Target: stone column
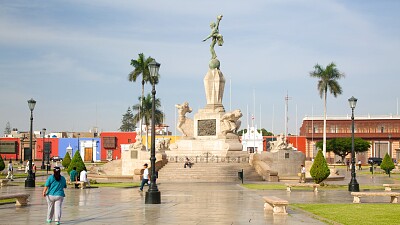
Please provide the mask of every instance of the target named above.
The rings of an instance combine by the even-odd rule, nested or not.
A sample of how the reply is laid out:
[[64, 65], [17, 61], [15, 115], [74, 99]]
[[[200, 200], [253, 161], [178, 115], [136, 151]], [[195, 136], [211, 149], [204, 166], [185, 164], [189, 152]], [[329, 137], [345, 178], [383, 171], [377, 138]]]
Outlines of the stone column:
[[225, 83], [225, 79], [221, 71], [217, 68], [213, 69], [209, 69], [206, 75], [205, 74], [204, 83], [205, 91], [207, 103], [205, 109], [210, 109], [214, 111], [215, 112], [223, 112], [225, 111], [223, 106], [222, 103], [223, 96]]

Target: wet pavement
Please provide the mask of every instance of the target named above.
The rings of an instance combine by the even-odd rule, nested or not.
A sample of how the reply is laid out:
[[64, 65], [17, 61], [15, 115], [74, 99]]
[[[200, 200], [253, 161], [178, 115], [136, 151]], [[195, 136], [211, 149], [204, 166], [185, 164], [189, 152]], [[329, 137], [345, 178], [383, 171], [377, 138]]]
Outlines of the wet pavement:
[[[162, 203], [158, 205], [145, 204], [145, 192], [138, 192], [138, 188], [108, 188], [74, 189], [70, 188], [66, 189], [66, 197], [63, 204], [61, 224], [180, 224], [184, 225], [225, 224], [326, 224], [313, 218], [301, 211], [290, 208], [290, 204], [295, 203], [352, 203], [352, 198], [348, 191], [338, 190], [320, 190], [317, 194], [311, 190], [298, 190], [294, 189], [289, 193], [284, 190], [267, 190], [263, 191], [251, 190], [242, 187], [237, 183], [160, 183], [159, 187]], [[42, 187], [28, 188], [20, 186], [8, 186], [0, 189], [1, 194], [8, 193], [27, 193], [31, 194], [28, 207], [16, 208], [14, 204], [8, 204], [0, 205], [1, 216], [0, 224], [45, 224], [47, 205], [46, 201], [41, 195]], [[289, 201], [288, 216], [274, 216], [269, 212], [264, 212], [263, 207], [264, 203], [262, 197], [268, 195], [272, 195]], [[381, 176], [372, 178], [372, 176], [365, 175], [357, 177], [361, 189], [363, 184], [371, 184], [394, 183], [393, 179]], [[349, 173], [345, 173], [347, 177], [342, 181], [333, 181], [328, 183], [349, 184]], [[46, 179], [42, 177], [37, 179]]]

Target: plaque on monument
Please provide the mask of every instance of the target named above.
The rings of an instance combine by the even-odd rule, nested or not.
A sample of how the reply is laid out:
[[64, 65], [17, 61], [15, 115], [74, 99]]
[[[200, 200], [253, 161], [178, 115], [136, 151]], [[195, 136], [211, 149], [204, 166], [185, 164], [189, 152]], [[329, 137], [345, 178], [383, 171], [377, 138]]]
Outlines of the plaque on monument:
[[136, 151], [131, 151], [131, 159], [137, 159], [138, 157], [138, 152]]
[[198, 136], [215, 136], [216, 134], [216, 120], [214, 119], [209, 119], [207, 120], [198, 120]]

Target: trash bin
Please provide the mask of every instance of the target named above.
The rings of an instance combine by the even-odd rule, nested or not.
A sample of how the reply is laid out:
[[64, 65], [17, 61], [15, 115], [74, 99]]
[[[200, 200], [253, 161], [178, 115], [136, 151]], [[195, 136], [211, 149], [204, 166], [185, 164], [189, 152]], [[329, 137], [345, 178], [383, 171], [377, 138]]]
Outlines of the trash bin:
[[372, 165], [370, 168], [369, 166], [370, 172], [374, 172], [373, 171]]
[[243, 185], [243, 168], [242, 170], [238, 172], [238, 177], [242, 182]]

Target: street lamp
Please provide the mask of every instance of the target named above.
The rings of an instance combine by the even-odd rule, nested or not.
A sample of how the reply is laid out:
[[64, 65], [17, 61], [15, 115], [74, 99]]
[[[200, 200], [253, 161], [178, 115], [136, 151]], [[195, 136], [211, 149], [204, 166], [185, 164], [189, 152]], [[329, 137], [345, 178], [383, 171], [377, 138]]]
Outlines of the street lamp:
[[29, 159], [29, 164], [28, 175], [25, 181], [25, 187], [35, 187], [35, 182], [32, 171], [32, 144], [33, 126], [33, 111], [35, 107], [36, 102], [32, 97], [29, 101], [28, 99], [28, 106], [30, 110], [31, 114], [30, 119], [30, 140]]
[[352, 162], [351, 173], [351, 180], [348, 186], [348, 190], [354, 192], [359, 192], [359, 185], [356, 179], [355, 164], [355, 159], [354, 140], [354, 110], [356, 106], [357, 100], [356, 98], [352, 96], [350, 99], [348, 99], [350, 106], [352, 110], [352, 114], [351, 118], [352, 122], [352, 145], [351, 149], [352, 155], [351, 164]]
[[42, 163], [41, 168], [42, 170], [45, 169], [45, 162], [44, 164], [45, 156], [45, 136], [46, 128], [43, 128], [42, 131], [43, 137], [42, 135], [43, 139], [42, 154]]
[[93, 157], [94, 157], [93, 153], [94, 155], [94, 139], [92, 139], [92, 154], [91, 163], [94, 163]]
[[51, 148], [51, 144], [52, 142], [50, 140], [50, 135], [46, 136], [48, 137], [48, 148], [45, 150], [47, 150], [46, 153], [46, 165], [47, 169], [46, 167], [47, 175], [50, 169], [50, 163], [49, 159], [50, 161]]
[[156, 182], [156, 175], [155, 160], [156, 162], [155, 153], [155, 94], [156, 96], [155, 84], [157, 80], [158, 76], [158, 72], [161, 65], [154, 60], [148, 65], [152, 83], [152, 114], [151, 129], [152, 127], [151, 134], [152, 138], [151, 143], [151, 159], [150, 157], [151, 165], [151, 183], [145, 197], [145, 204], [160, 204], [161, 202], [161, 194], [159, 190], [158, 189]]
[[76, 134], [78, 135], [78, 152], [80, 152], [80, 133]]

